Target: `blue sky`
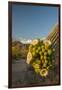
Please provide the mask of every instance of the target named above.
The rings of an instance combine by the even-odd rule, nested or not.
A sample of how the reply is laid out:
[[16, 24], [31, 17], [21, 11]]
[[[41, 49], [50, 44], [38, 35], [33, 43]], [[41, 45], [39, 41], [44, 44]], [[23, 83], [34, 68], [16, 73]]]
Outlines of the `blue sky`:
[[54, 7], [42, 6], [35, 6], [21, 5], [13, 5], [12, 10], [12, 38], [15, 39], [22, 39], [20, 38], [24, 39], [22, 38], [28, 39], [41, 38], [46, 37], [51, 30], [53, 26], [57, 23], [58, 23], [58, 11], [59, 11], [58, 7]]

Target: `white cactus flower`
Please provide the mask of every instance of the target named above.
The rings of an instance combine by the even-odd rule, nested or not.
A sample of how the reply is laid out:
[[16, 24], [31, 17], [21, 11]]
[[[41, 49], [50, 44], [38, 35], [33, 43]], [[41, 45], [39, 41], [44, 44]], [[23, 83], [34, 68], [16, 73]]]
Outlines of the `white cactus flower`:
[[33, 46], [37, 45], [39, 41], [36, 39], [31, 42], [31, 43]]
[[42, 69], [41, 71], [40, 69], [40, 74], [42, 77], [46, 77], [48, 74], [48, 70], [46, 69]]
[[28, 52], [27, 57], [27, 62], [26, 60], [27, 64], [30, 64], [31, 59], [32, 61], [32, 56], [31, 52]]
[[49, 40], [45, 40], [42, 42], [46, 45], [51, 45], [51, 41]]

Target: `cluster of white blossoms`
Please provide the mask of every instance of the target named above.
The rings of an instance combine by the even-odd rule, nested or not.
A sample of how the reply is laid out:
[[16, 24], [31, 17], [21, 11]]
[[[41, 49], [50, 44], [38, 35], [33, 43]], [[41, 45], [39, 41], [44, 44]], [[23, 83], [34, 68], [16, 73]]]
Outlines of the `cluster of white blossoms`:
[[53, 55], [55, 51], [53, 47], [52, 49], [52, 45], [51, 41], [47, 40], [38, 40], [36, 39], [32, 41], [29, 47], [29, 50], [27, 56], [27, 62], [26, 60], [27, 64], [31, 64], [34, 69], [35, 72], [40, 74], [42, 77], [46, 77], [48, 74], [48, 72], [51, 66], [52, 68], [53, 64]]

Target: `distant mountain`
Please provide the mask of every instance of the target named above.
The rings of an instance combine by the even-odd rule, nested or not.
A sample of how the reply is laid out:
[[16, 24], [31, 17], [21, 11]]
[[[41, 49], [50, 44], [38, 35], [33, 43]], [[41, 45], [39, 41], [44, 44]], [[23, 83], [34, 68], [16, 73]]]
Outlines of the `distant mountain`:
[[16, 46], [16, 45], [20, 46], [24, 45], [19, 41], [12, 41], [12, 46]]
[[18, 59], [23, 58], [21, 59], [26, 59], [26, 58], [28, 51], [30, 41], [26, 42], [28, 41], [22, 41], [24, 42], [20, 41], [13, 41], [12, 44], [12, 58], [14, 59]]

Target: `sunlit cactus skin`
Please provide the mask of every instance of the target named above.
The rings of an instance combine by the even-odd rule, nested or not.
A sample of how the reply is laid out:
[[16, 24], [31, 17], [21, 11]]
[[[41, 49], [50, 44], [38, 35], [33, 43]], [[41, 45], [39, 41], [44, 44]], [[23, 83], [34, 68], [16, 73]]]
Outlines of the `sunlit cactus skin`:
[[54, 27], [52, 32], [50, 33], [49, 34], [46, 39], [51, 41], [52, 43], [52, 47], [54, 48], [55, 52], [55, 60], [57, 65], [59, 63], [59, 59], [60, 49], [59, 51], [60, 43], [60, 36], [59, 25], [57, 25], [59, 24], [55, 25], [55, 27]]

